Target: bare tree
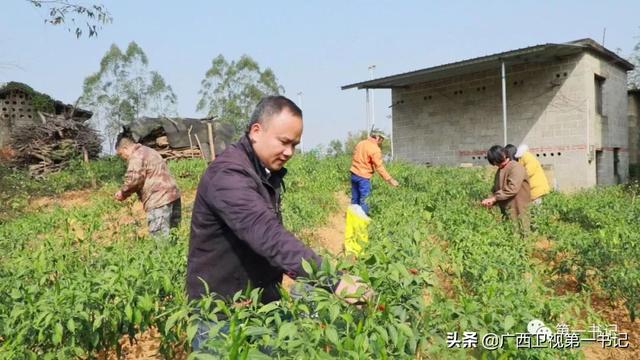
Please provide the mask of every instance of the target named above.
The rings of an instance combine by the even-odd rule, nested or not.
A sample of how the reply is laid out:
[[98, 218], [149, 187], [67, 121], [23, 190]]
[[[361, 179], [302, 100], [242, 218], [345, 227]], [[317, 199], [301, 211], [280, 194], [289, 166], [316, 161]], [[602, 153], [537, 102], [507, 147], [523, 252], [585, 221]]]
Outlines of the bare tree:
[[[49, 24], [66, 26], [69, 32], [73, 31], [78, 39], [83, 33], [83, 27], [88, 31], [88, 37], [97, 36], [101, 25], [111, 23], [113, 19], [104, 5], [96, 4], [86, 6], [65, 0], [25, 0], [37, 8], [46, 8], [48, 11], [48, 16], [44, 21]], [[83, 21], [86, 25], [80, 25]]]

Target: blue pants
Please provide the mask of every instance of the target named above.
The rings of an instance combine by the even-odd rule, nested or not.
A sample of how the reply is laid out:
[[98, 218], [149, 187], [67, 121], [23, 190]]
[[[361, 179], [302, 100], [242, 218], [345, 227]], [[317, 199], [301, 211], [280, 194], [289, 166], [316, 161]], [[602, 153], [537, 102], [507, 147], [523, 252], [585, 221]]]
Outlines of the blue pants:
[[352, 191], [351, 204], [355, 204], [360, 205], [367, 215], [369, 214], [369, 208], [365, 201], [366, 197], [370, 194], [371, 190], [371, 184], [370, 179], [365, 178], [351, 173], [351, 183]]

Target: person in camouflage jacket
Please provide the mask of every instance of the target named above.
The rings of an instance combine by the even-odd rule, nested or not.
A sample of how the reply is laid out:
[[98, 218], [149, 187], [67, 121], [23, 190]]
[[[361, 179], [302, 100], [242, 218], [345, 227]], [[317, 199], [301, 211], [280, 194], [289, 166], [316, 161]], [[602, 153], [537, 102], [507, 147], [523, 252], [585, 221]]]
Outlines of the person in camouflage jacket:
[[169, 171], [166, 163], [159, 153], [148, 147], [136, 143], [127, 137], [120, 139], [116, 145], [117, 155], [129, 163], [128, 165], [123, 184], [119, 191], [114, 194], [116, 200], [123, 201], [135, 192], [143, 204], [144, 209], [146, 213], [149, 233], [153, 236], [168, 235], [171, 228], [179, 226], [181, 216], [181, 206], [180, 193], [176, 183]]

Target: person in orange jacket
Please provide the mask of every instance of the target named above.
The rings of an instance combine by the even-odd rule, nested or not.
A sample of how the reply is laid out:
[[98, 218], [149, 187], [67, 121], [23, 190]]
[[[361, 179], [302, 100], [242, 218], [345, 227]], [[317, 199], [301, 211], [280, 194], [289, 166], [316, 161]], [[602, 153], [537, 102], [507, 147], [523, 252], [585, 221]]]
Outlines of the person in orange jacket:
[[351, 175], [352, 195], [351, 204], [355, 204], [360, 205], [367, 215], [369, 214], [369, 208], [365, 201], [371, 190], [371, 178], [376, 171], [389, 185], [396, 187], [400, 184], [388, 173], [383, 164], [382, 153], [380, 146], [384, 140], [384, 134], [378, 131], [371, 131], [368, 138], [359, 142], [354, 149], [350, 171]]

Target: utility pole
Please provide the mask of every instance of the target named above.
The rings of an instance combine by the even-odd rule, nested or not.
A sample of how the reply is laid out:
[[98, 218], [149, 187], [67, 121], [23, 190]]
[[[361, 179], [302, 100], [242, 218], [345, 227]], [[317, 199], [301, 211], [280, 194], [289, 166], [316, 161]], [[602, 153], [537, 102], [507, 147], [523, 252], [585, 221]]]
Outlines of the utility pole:
[[393, 125], [392, 116], [390, 113], [388, 116], [387, 114], [387, 119], [389, 119], [390, 123], [390, 143], [391, 157], [392, 161], [394, 158], [394, 154], [393, 129]]
[[[374, 91], [372, 88], [371, 93], [371, 111], [370, 109], [371, 117], [371, 123], [369, 124], [368, 131], [370, 131], [375, 125], [375, 110], [374, 95]], [[368, 68], [369, 72], [369, 80], [373, 80], [373, 75], [376, 67], [375, 63], [371, 65], [370, 64]]]
[[506, 100], [507, 102], [506, 93], [506, 75], [505, 64], [503, 60], [501, 63], [501, 70], [502, 92], [502, 97], [503, 119], [503, 138], [504, 146], [508, 145], [507, 136], [507, 105]]
[[366, 125], [365, 129], [368, 136], [370, 129], [370, 98], [369, 89], [367, 86], [366, 91], [366, 105], [365, 109], [366, 117]]
[[[303, 93], [304, 92], [300, 91], [297, 93], [298, 99], [298, 104], [299, 108], [303, 109]], [[301, 137], [300, 146], [300, 151], [302, 155], [304, 152], [304, 147], [302, 138]]]

